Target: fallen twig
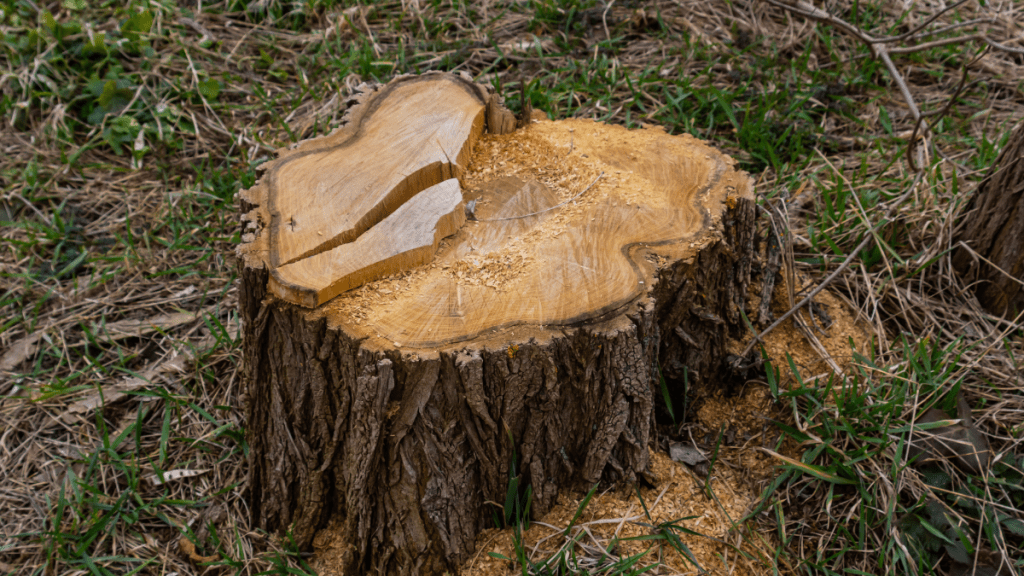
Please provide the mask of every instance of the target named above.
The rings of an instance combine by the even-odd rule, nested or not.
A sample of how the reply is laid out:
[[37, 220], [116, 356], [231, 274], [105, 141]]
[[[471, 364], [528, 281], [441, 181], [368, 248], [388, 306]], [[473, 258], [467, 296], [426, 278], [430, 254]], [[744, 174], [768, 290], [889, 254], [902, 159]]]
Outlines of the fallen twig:
[[903, 195], [892, 204], [890, 210], [886, 211], [876, 224], [870, 228], [862, 241], [847, 256], [837, 269], [826, 278], [798, 303], [793, 306], [783, 315], [753, 338], [738, 356], [736, 362], [742, 362], [752, 350], [754, 346], [768, 334], [792, 316], [805, 305], [812, 301], [814, 297], [835, 280], [851, 264], [854, 259], [875, 237], [875, 233], [882, 224], [888, 221], [892, 209], [898, 206], [909, 197], [923, 177], [923, 172], [918, 172], [914, 180]]
[[[897, 36], [879, 38], [844, 20], [804, 0], [764, 0], [769, 4], [809, 19], [829, 24], [862, 42], [869, 48], [873, 56], [881, 60], [895, 83], [915, 122], [914, 135], [921, 131], [926, 139], [932, 128], [924, 118], [933, 114], [922, 114], [905, 80], [891, 59], [891, 54], [909, 54], [947, 45], [975, 41], [984, 43], [987, 47], [1014, 54], [1024, 54], [1024, 49], [1010, 46], [994, 41], [982, 32], [905, 46], [891, 46], [891, 44], [912, 39], [918, 35], [926, 37], [964, 27], [969, 23], [960, 23], [930, 31], [923, 30], [944, 13], [967, 2], [962, 0], [946, 7], [929, 17], [925, 21], [908, 32]], [[906, 154], [911, 169], [916, 172], [920, 171], [913, 159], [914, 148], [917, 144], [915, 136], [908, 141]], [[974, 19], [970, 23], [980, 23], [986, 19]], [[963, 85], [962, 81], [958, 93]], [[948, 110], [948, 106], [942, 110]]]

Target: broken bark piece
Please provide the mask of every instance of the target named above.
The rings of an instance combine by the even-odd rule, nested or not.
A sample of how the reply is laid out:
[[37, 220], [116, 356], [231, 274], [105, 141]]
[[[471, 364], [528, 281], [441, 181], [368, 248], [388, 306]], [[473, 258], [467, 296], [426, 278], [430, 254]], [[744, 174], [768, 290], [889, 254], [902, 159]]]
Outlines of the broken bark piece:
[[694, 446], [689, 446], [679, 442], [674, 442], [669, 445], [669, 455], [672, 460], [694, 466], [707, 461], [707, 457], [698, 449]]
[[[477, 104], [449, 97], [455, 110], [484, 110], [491, 99], [486, 90], [442, 74], [400, 78], [361, 97], [338, 133], [282, 153], [255, 187], [242, 193], [245, 227], [240, 254], [246, 427], [250, 453], [248, 492], [255, 525], [292, 536], [299, 547], [308, 547], [317, 532], [333, 522], [350, 548], [344, 555], [345, 573], [438, 574], [452, 570], [473, 553], [475, 537], [492, 519], [492, 503], [505, 501], [512, 462], [533, 491], [533, 511], [543, 515], [565, 490], [598, 482], [633, 482], [647, 470], [660, 368], [668, 383], [687, 375], [691, 387], [715, 382], [724, 369], [725, 343], [746, 331], [742, 320], [752, 264], [755, 216], [752, 181], [727, 156], [690, 136], [674, 136], [658, 129], [631, 130], [588, 120], [535, 121], [507, 134], [502, 127], [469, 137], [451, 165], [472, 218], [452, 235], [436, 223], [443, 213], [457, 220], [454, 183], [440, 177], [388, 210], [348, 242], [295, 249], [295, 262], [272, 258], [275, 237], [270, 201], [273, 184], [294, 157], [336, 160], [322, 151], [359, 135], [378, 112], [421, 102], [424, 116], [444, 119], [450, 113], [437, 103], [437, 83], [480, 94]], [[438, 184], [449, 193], [439, 209], [412, 218], [403, 213], [436, 192]], [[400, 263], [386, 278], [373, 265], [418, 250], [421, 246], [432, 258]], [[396, 167], [382, 145], [358, 165], [372, 171], [371, 158], [381, 156], [386, 169], [409, 175], [422, 169]], [[348, 205], [340, 201], [322, 206], [324, 222]], [[407, 111], [403, 125], [424, 126]], [[278, 291], [284, 280], [303, 289]], [[668, 390], [681, 403], [682, 388]]]
[[516, 128], [517, 120], [515, 115], [502, 104], [500, 95], [496, 94], [490, 94], [487, 104], [487, 121], [488, 131], [493, 134], [507, 134], [513, 132]]

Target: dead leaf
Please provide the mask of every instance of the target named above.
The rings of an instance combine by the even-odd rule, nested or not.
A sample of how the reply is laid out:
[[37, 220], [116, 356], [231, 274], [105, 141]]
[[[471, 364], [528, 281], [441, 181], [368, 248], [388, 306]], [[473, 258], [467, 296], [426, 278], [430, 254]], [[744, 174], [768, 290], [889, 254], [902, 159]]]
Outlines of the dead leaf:
[[183, 354], [176, 354], [170, 358], [147, 367], [139, 377], [129, 378], [122, 382], [92, 390], [79, 400], [68, 406], [61, 418], [67, 425], [75, 422], [79, 414], [90, 412], [103, 404], [109, 404], [121, 399], [129, 392], [151, 385], [157, 376], [170, 372], [182, 372], [186, 370], [191, 358]]
[[[991, 452], [987, 439], [972, 423], [971, 409], [961, 393], [957, 395], [957, 409], [960, 422], [924, 430], [916, 430], [909, 451], [910, 458], [918, 457], [914, 466], [919, 466], [944, 461], [950, 461], [979, 475], [987, 470], [991, 457]], [[916, 423], [923, 424], [943, 422], [951, 419], [943, 411], [933, 408], [927, 411]]]
[[704, 454], [694, 447], [685, 445], [679, 442], [670, 444], [669, 449], [669, 453], [670, 457], [673, 461], [682, 462], [691, 466], [697, 465], [708, 460]]
[[140, 337], [159, 331], [166, 331], [181, 325], [190, 323], [200, 318], [210, 310], [203, 309], [196, 311], [180, 312], [156, 315], [149, 318], [122, 320], [110, 323], [93, 323], [90, 330], [98, 339], [107, 342], [134, 337]]
[[20, 340], [12, 345], [0, 358], [0, 372], [11, 372], [21, 363], [35, 355], [39, 347], [39, 340], [43, 337], [44, 331], [41, 330]]
[[179, 549], [181, 553], [185, 555], [196, 564], [209, 563], [219, 560], [219, 556], [215, 555], [209, 556], [202, 556], [197, 553], [195, 545], [185, 536], [182, 536], [179, 540]]

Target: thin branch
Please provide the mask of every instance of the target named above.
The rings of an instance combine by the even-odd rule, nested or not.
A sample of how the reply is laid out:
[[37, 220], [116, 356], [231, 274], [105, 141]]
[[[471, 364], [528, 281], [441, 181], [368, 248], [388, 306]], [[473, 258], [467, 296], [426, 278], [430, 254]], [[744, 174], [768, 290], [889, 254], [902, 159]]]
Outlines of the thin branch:
[[[922, 126], [926, 135], [930, 130], [930, 126], [923, 118], [910, 92], [902, 75], [899, 73], [887, 52], [881, 45], [874, 45], [873, 47], [889, 71], [891, 76], [896, 83], [910, 110], [915, 121], [915, 135], [917, 126]], [[913, 159], [913, 155], [916, 144], [916, 136], [908, 142], [906, 156], [911, 169], [915, 172], [920, 172]]]
[[953, 24], [932, 30], [927, 31], [919, 35], [915, 36], [915, 38], [923, 38], [949, 32], [983, 23], [994, 23], [997, 21], [993, 18], [979, 18], [970, 20]]
[[986, 21], [992, 19], [977, 19], [947, 26], [926, 32], [925, 28], [934, 22], [943, 14], [965, 4], [968, 0], [960, 0], [938, 11], [927, 18], [919, 25], [907, 32], [896, 36], [877, 37], [846, 21], [823, 10], [804, 0], [765, 0], [768, 4], [816, 21], [830, 24], [867, 45], [873, 56], [881, 60], [895, 83], [908, 107], [915, 122], [914, 135], [908, 143], [906, 153], [911, 169], [916, 172], [920, 169], [915, 164], [913, 157], [916, 141], [916, 135], [920, 132], [926, 137], [932, 130], [920, 111], [908, 87], [905, 79], [891, 59], [891, 54], [907, 54], [944, 46], [974, 41], [981, 42], [992, 48], [1009, 53], [1024, 54], [1024, 48], [1016, 48], [992, 40], [983, 32], [904, 46], [889, 46], [894, 43], [911, 39], [917, 36], [927, 37]]
[[908, 54], [953, 44], [965, 43], [971, 41], [979, 41], [988, 42], [987, 36], [981, 32], [974, 34], [943, 39], [911, 46], [887, 48], [886, 51], [891, 54]]
[[842, 29], [853, 36], [868, 44], [874, 43], [876, 39], [872, 36], [864, 32], [855, 26], [816, 7], [801, 0], [789, 0], [782, 2], [775, 0], [764, 0], [770, 4], [817, 21], [828, 23]]
[[919, 171], [912, 182], [903, 195], [890, 205], [890, 209], [886, 211], [877, 223], [871, 227], [865, 237], [855, 249], [851, 251], [840, 265], [802, 300], [751, 340], [738, 357], [737, 362], [742, 362], [758, 342], [762, 341], [765, 336], [780, 325], [784, 321], [791, 317], [838, 277], [851, 264], [854, 259], [875, 237], [875, 233], [880, 226], [889, 220], [892, 211], [906, 200], [913, 192], [922, 179], [925, 172]]
[[807, 296], [760, 333], [746, 346], [739, 356], [740, 361], [746, 357], [757, 343], [808, 303], [819, 293], [840, 275], [851, 263], [854, 259], [874, 238], [873, 232], [885, 222], [884, 218], [871, 228], [871, 234], [867, 234], [860, 244], [852, 251], [836, 270], [832, 272], [829, 276], [810, 292]]
[[919, 131], [921, 126], [924, 122], [924, 118], [933, 116], [940, 117], [944, 116], [951, 108], [966, 86], [968, 78], [968, 67], [975, 62], [983, 55], [987, 48], [984, 48], [978, 57], [963, 66], [961, 79], [953, 96], [948, 99], [946, 104], [943, 108], [925, 113], [918, 118], [916, 122], [908, 144], [907, 152], [908, 160], [912, 169], [916, 171], [912, 155]]
[[999, 50], [1011, 53], [1024, 55], [1024, 48], [1017, 48], [1005, 45], [994, 41], [986, 37], [985, 40], [990, 46]]
[[929, 17], [921, 24], [907, 32], [896, 36], [881, 38], [876, 41], [886, 43], [898, 42], [912, 37], [936, 20], [943, 14], [949, 11], [958, 8], [969, 0], [960, 0], [960, 1], [950, 5]]

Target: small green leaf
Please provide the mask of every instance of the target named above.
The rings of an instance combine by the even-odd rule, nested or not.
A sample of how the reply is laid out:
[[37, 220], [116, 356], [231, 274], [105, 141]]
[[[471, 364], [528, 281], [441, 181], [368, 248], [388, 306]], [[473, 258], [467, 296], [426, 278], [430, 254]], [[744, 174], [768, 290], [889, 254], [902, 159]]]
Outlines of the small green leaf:
[[122, 34], [131, 41], [136, 42], [140, 39], [141, 34], [148, 34], [151, 29], [153, 21], [152, 13], [148, 10], [132, 15], [129, 19], [125, 21], [121, 28]]
[[215, 79], [208, 80], [199, 82], [198, 90], [201, 95], [208, 100], [216, 100], [221, 92], [221, 85], [219, 81]]
[[667, 410], [674, 424], [676, 423], [671, 398], [666, 381], [660, 370], [660, 363], [657, 367], [658, 375], [661, 389]]
[[879, 121], [887, 134], [892, 135], [893, 133], [892, 121], [887, 111], [884, 107], [880, 107], [879, 112]]
[[831, 473], [824, 469], [814, 465], [798, 461], [770, 450], [762, 448], [764, 452], [790, 465], [793, 469], [800, 470], [819, 479], [838, 484], [857, 484], [856, 481], [841, 477]]
[[117, 81], [109, 81], [104, 85], [103, 92], [100, 96], [99, 103], [110, 112], [117, 113], [121, 112], [127, 107], [133, 96], [133, 91], [125, 86], [127, 83], [121, 79]]
[[504, 506], [504, 512], [506, 525], [511, 524], [514, 514], [516, 511], [514, 507], [516, 497], [518, 494], [518, 489], [520, 478], [518, 476], [510, 478], [509, 485], [506, 495], [506, 500]]
[[90, 40], [83, 44], [83, 53], [86, 55], [90, 55], [94, 54], [103, 56], [107, 54], [108, 50], [105, 41], [106, 35], [102, 32], [95, 32]]
[[1013, 519], [1007, 519], [1003, 521], [1003, 525], [1010, 531], [1018, 535], [1024, 536], [1024, 524], [1021, 520]]
[[97, 105], [93, 109], [87, 117], [88, 122], [93, 125], [99, 125], [103, 120], [106, 114], [105, 107]]
[[595, 493], [599, 485], [600, 484], [594, 484], [594, 485], [581, 502], [573, 518], [564, 531], [564, 536], [569, 536], [571, 529], [579, 519]]
[[65, 9], [70, 10], [84, 10], [87, 5], [85, 0], [63, 0], [62, 5]]
[[921, 526], [934, 536], [949, 545], [954, 545], [953, 541], [936, 528], [926, 521], [921, 518]]
[[45, 10], [40, 13], [39, 19], [41, 24], [48, 29], [51, 33], [55, 31], [57, 27], [57, 24], [52, 14], [49, 11]]
[[115, 80], [107, 80], [104, 85], [102, 92], [98, 99], [99, 104], [105, 108], [109, 108], [111, 103], [117, 95], [117, 86]]

